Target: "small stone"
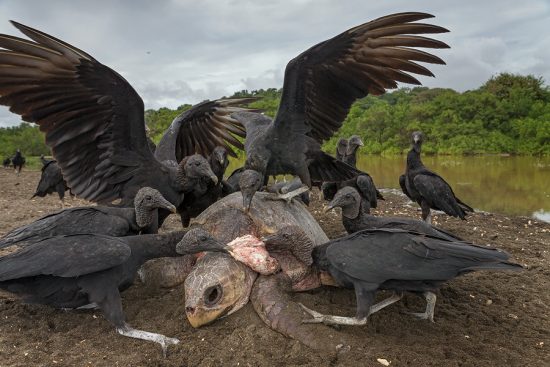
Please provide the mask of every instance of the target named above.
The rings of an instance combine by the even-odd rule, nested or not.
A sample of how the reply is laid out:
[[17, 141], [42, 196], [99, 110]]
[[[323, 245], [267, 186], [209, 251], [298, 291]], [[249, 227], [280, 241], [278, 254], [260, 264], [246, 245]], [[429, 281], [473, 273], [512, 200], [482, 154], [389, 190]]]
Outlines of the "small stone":
[[471, 337], [468, 335], [463, 336], [467, 339], [468, 339]]
[[487, 307], [488, 306], [492, 304], [494, 302], [490, 299], [489, 298], [486, 302]]
[[513, 319], [518, 319], [518, 316], [512, 313], [508, 314], [508, 318], [509, 317]]
[[383, 358], [378, 358], [377, 361], [378, 362], [383, 365], [385, 366], [389, 366], [391, 362], [390, 362], [387, 360]]

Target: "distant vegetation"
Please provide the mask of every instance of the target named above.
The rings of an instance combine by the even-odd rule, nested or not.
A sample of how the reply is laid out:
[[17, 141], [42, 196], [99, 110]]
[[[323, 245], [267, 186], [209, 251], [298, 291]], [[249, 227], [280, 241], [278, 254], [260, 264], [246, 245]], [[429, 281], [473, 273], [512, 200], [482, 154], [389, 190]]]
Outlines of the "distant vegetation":
[[[21, 149], [24, 156], [38, 156], [42, 154], [46, 155], [50, 155], [50, 149], [45, 144], [44, 134], [40, 132], [37, 126], [27, 123], [22, 123], [18, 126], [5, 128], [0, 128], [0, 156], [2, 159], [13, 156], [17, 148]], [[18, 118], [15, 114], [13, 118]]]
[[[409, 150], [409, 136], [412, 131], [421, 130], [426, 134], [426, 140], [423, 149], [426, 154], [467, 154], [504, 153], [524, 155], [550, 155], [550, 90], [541, 78], [504, 73], [490, 79], [478, 89], [460, 93], [450, 89], [420, 87], [399, 89], [381, 96], [370, 96], [355, 102], [343, 126], [334, 138], [325, 143], [325, 149], [333, 152], [337, 138], [357, 134], [361, 136], [365, 144], [361, 151], [372, 154], [400, 154]], [[0, 155], [12, 154], [19, 146], [25, 155], [49, 154], [49, 149], [44, 145], [43, 136], [36, 127], [25, 123], [17, 127], [0, 129]], [[183, 105], [176, 109], [163, 108], [145, 111], [145, 118], [153, 140], [158, 143], [164, 131], [178, 114], [188, 109], [192, 105]], [[263, 109], [266, 114], [273, 117], [277, 110], [281, 91], [273, 88], [265, 90], [244, 91], [236, 92], [232, 97], [258, 96], [263, 98], [250, 106]]]

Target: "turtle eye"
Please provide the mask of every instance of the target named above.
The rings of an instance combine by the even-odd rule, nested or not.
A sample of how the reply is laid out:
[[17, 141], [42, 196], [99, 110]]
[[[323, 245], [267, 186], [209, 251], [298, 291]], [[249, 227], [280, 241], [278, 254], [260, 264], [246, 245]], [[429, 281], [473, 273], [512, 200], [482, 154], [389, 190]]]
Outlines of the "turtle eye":
[[205, 305], [210, 306], [211, 306], [219, 302], [223, 294], [223, 291], [220, 285], [218, 285], [207, 288], [204, 293], [204, 301]]
[[203, 234], [204, 235], [200, 235], [199, 237], [199, 241], [203, 242], [207, 241], [207, 236]]
[[350, 194], [346, 194], [345, 197], [349, 199], [350, 197], [351, 199], [351, 195]]

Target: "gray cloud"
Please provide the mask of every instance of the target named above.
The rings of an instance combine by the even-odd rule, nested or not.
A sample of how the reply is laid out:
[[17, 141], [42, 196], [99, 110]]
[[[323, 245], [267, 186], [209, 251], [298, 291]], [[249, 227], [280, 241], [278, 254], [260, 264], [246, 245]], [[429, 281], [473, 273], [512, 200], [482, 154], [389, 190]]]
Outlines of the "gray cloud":
[[[447, 28], [452, 32], [436, 37], [451, 45], [451, 49], [436, 52], [447, 62], [446, 66], [431, 67], [437, 78], [420, 78], [426, 85], [464, 90], [476, 88], [492, 75], [505, 71], [541, 76], [550, 82], [550, 34], [544, 31], [550, 23], [550, 3], [546, 0], [525, 0], [519, 5], [516, 0], [462, 0], [397, 0], [376, 2], [360, 0], [293, 0], [264, 2], [249, 0], [213, 1], [168, 0], [164, 1], [123, 1], [3, 0], [0, 4], [0, 33], [19, 35], [7, 20], [13, 19], [58, 37], [84, 50], [123, 75], [141, 95], [147, 108], [170, 107], [221, 97], [242, 89], [281, 87], [286, 63], [304, 50], [351, 27], [380, 16], [399, 11], [425, 11], [437, 16], [432, 22]], [[0, 111], [0, 126], [16, 125], [20, 119], [2, 107]]]

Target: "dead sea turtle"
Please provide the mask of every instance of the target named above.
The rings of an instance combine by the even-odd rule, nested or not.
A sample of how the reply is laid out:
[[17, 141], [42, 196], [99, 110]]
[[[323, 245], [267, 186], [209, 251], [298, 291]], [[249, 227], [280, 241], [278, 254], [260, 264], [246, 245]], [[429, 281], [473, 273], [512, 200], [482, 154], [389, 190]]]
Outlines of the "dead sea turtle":
[[[305, 314], [298, 304], [291, 301], [289, 292], [314, 289], [323, 284], [334, 285], [330, 277], [326, 278], [311, 266], [311, 256], [308, 264], [300, 252], [311, 255], [311, 247], [327, 242], [328, 238], [321, 228], [303, 204], [295, 200], [289, 202], [269, 200], [272, 194], [259, 191], [252, 199], [252, 204], [248, 213], [243, 209], [241, 192], [237, 192], [228, 196], [212, 205], [191, 222], [191, 226], [200, 227], [197, 231], [190, 230], [180, 244], [180, 249], [190, 249], [189, 243], [206, 240], [209, 233], [220, 242], [226, 244], [243, 235], [252, 235], [256, 237], [245, 238], [238, 241], [257, 241], [258, 237], [272, 234], [289, 225], [298, 225], [308, 238], [309, 248], [291, 250], [283, 248], [268, 248], [269, 254], [275, 257], [283, 270], [273, 275], [259, 275], [227, 254], [218, 252], [211, 252], [199, 260], [185, 281], [185, 309], [188, 320], [195, 327], [199, 327], [236, 311], [247, 303], [249, 296], [255, 310], [259, 316], [268, 326], [284, 335], [298, 340], [315, 349], [322, 349], [340, 344], [340, 340], [325, 340], [314, 336], [319, 330], [317, 325], [309, 325], [301, 323]], [[202, 244], [201, 250], [220, 251], [214, 248], [209, 249]]]

